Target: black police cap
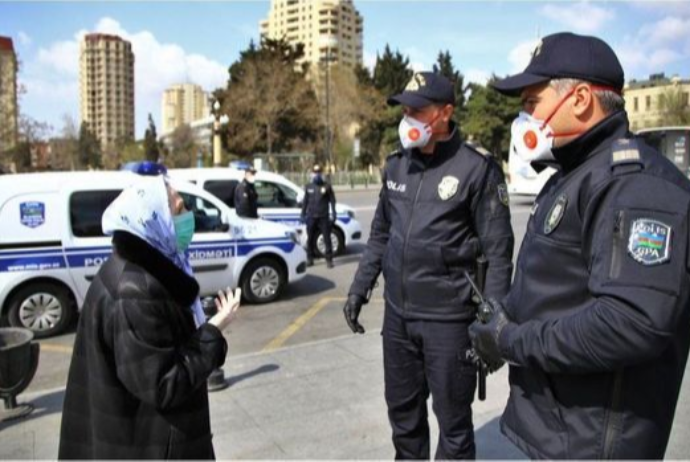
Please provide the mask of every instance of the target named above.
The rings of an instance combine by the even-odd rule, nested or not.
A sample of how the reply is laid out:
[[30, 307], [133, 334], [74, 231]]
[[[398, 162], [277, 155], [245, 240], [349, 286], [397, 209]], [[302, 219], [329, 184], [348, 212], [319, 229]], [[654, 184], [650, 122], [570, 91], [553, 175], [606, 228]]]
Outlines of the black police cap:
[[389, 106], [403, 105], [418, 109], [434, 104], [448, 104], [455, 105], [455, 95], [453, 83], [448, 79], [442, 75], [431, 72], [417, 72], [413, 76], [402, 93], [389, 97], [387, 101]]
[[621, 65], [616, 55], [609, 45], [600, 39], [595, 37], [578, 35], [571, 33], [557, 33], [543, 38], [534, 51], [531, 61], [523, 72], [492, 83], [492, 87], [501, 93], [511, 96], [519, 96], [522, 90], [527, 87], [560, 78], [572, 78], [610, 87], [621, 92], [624, 85], [624, 73]]

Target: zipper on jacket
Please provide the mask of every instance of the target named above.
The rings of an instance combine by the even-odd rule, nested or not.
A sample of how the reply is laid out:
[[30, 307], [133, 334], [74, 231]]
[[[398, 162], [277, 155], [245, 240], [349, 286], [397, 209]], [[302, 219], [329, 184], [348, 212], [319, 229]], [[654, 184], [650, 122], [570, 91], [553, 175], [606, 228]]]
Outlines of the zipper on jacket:
[[413, 203], [403, 244], [403, 252], [401, 260], [402, 266], [402, 279], [401, 283], [402, 293], [402, 308], [404, 312], [406, 309], [406, 271], [405, 258], [407, 251], [407, 247], [409, 236], [413, 222], [414, 212], [416, 208], [417, 202], [424, 178], [425, 170], [423, 170], [421, 174], [420, 179], [415, 195]]
[[618, 370], [615, 375], [611, 402], [611, 406], [608, 413], [606, 421], [606, 426], [604, 430], [604, 446], [602, 459], [606, 459], [609, 460], [613, 458], [613, 450], [616, 436], [620, 433], [620, 423], [622, 416], [620, 409], [621, 405], [622, 392], [623, 370]]
[[616, 279], [619, 277], [621, 268], [621, 249], [623, 244], [624, 234], [624, 227], [625, 211], [620, 209], [617, 213], [615, 218], [613, 232], [612, 253], [609, 277], [611, 279]]

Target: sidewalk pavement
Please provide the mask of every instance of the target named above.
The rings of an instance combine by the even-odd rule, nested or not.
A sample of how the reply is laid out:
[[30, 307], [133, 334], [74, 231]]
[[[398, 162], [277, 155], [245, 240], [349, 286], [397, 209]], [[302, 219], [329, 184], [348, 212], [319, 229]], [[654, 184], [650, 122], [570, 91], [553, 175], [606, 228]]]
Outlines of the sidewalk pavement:
[[[394, 456], [384, 400], [381, 342], [379, 332], [373, 331], [361, 336], [350, 335], [324, 341], [290, 347], [270, 352], [228, 358], [224, 369], [231, 386], [223, 391], [210, 394], [211, 417], [216, 455], [219, 459], [390, 459]], [[19, 402], [30, 402], [37, 408], [30, 416], [21, 420], [0, 423], [0, 459], [56, 459], [64, 388], [51, 391], [19, 396]], [[498, 420], [508, 396], [507, 367], [489, 377], [487, 385], [487, 401], [474, 403], [474, 418], [476, 433], [477, 457], [481, 459], [522, 459], [526, 458], [499, 432]], [[681, 443], [681, 435], [687, 435], [689, 406], [682, 397], [667, 458], [687, 458], [689, 453]], [[437, 432], [433, 414], [430, 409], [433, 454]]]

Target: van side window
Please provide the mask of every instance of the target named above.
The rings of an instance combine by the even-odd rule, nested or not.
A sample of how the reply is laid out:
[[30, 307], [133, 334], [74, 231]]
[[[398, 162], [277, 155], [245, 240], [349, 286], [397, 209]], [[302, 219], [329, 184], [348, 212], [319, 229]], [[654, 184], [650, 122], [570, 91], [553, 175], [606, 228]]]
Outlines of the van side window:
[[222, 201], [230, 208], [234, 208], [234, 198], [235, 190], [239, 182], [236, 180], [212, 180], [205, 182], [204, 189], [220, 199]]
[[297, 194], [291, 189], [275, 183], [262, 181], [256, 181], [255, 186], [258, 197], [258, 207], [278, 208], [293, 207], [297, 207]]
[[201, 233], [218, 232], [223, 230], [223, 226], [221, 218], [221, 211], [211, 203], [200, 197], [186, 193], [179, 192], [182, 198], [186, 209], [193, 212], [195, 219], [195, 233]]
[[107, 190], [105, 191], [87, 191], [75, 192], [71, 195], [69, 203], [70, 219], [72, 232], [75, 237], [100, 237], [104, 236], [101, 223], [102, 217], [105, 210], [120, 194], [122, 190]]

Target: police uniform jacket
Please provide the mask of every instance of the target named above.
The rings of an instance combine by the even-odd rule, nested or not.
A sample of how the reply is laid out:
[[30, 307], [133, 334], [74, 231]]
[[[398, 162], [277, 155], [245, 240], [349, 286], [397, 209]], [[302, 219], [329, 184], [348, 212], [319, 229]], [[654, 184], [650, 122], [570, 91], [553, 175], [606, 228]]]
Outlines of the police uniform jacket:
[[211, 437], [208, 399], [206, 381], [212, 371], [224, 363], [227, 345], [222, 333], [214, 326], [208, 323], [196, 328], [190, 306], [198, 295], [199, 287], [195, 280], [142, 240], [128, 233], [116, 232], [113, 240], [114, 252], [102, 266], [90, 286], [79, 321], [64, 403], [58, 459], [213, 459], [214, 455]]
[[245, 180], [244, 180], [235, 188], [234, 199], [234, 203], [237, 215], [241, 217], [252, 218], [258, 218], [258, 195], [254, 185]]
[[319, 184], [313, 182], [306, 185], [301, 214], [302, 219], [329, 218], [329, 210], [332, 212], [331, 218], [336, 218], [336, 199], [331, 185], [324, 181]]
[[433, 156], [424, 156], [416, 149], [399, 151], [388, 157], [383, 172], [383, 185], [371, 229], [370, 238], [349, 293], [367, 297], [381, 271], [385, 280], [385, 302], [406, 318], [433, 320], [473, 320], [475, 307], [471, 303], [471, 288], [464, 275], [465, 270], [474, 276], [477, 256], [484, 254], [489, 261], [485, 289], [487, 296], [501, 297], [507, 293], [511, 277], [514, 239], [511, 226], [507, 192], [502, 171], [494, 161], [461, 140], [456, 127], [452, 125], [452, 134], [446, 141], [437, 143]]
[[518, 259], [514, 285], [504, 301], [508, 317], [519, 325], [500, 336], [500, 349], [510, 363], [510, 398], [500, 424], [503, 432], [532, 458], [617, 459], [663, 458], [669, 435], [688, 353], [690, 317], [688, 267], [688, 211], [690, 207], [690, 183], [669, 160], [629, 134], [627, 115], [622, 111], [612, 115], [569, 144], [553, 151], [561, 170], [552, 177], [536, 199]]

